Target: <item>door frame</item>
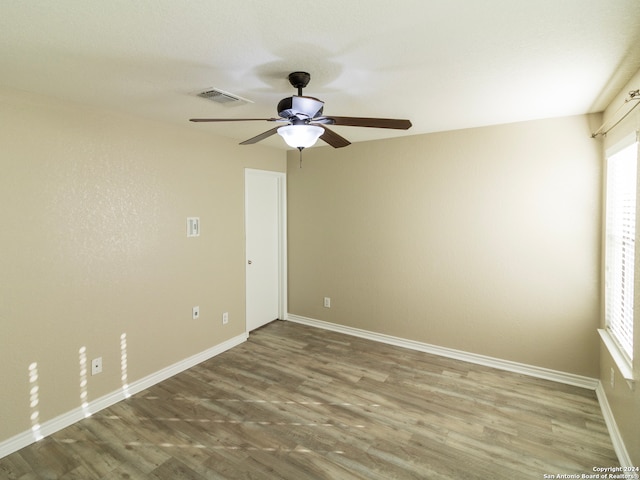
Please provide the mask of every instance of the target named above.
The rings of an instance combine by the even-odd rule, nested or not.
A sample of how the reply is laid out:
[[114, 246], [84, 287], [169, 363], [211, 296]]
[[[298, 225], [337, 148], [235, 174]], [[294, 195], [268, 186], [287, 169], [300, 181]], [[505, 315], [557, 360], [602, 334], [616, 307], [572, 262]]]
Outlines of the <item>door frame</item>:
[[248, 259], [247, 244], [247, 215], [248, 193], [247, 184], [246, 180], [248, 175], [265, 175], [275, 178], [277, 182], [278, 195], [277, 218], [278, 244], [277, 248], [278, 264], [278, 318], [282, 320], [287, 320], [288, 299], [287, 296], [288, 285], [287, 272], [287, 202], [286, 173], [282, 172], [249, 168], [245, 168], [244, 178], [245, 180], [244, 196], [245, 206], [244, 212], [245, 218], [245, 321], [245, 332], [249, 334], [246, 320], [247, 286], [246, 272]]

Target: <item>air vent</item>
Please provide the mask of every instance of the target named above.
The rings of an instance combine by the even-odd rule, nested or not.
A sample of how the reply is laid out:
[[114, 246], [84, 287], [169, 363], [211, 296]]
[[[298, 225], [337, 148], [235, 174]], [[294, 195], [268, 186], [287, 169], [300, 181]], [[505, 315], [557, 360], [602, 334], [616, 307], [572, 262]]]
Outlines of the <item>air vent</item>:
[[241, 97], [219, 89], [213, 88], [197, 94], [197, 96], [222, 104], [254, 103], [249, 100]]

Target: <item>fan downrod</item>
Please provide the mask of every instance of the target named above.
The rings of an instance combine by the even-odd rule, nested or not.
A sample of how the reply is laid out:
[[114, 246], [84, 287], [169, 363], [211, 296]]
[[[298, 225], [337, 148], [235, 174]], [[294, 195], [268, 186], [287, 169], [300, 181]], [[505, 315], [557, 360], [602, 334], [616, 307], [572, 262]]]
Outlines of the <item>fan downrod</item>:
[[298, 71], [297, 72], [293, 72], [288, 75], [288, 79], [291, 85], [298, 90], [298, 96], [302, 96], [302, 89], [306, 87], [310, 80], [310, 74], [306, 72]]

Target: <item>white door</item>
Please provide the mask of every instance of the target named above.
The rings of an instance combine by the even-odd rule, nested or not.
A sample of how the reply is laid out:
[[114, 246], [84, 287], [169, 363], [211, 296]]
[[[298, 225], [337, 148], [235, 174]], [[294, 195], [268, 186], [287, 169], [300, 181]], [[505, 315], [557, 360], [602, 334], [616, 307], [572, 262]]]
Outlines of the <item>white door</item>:
[[245, 169], [245, 220], [246, 242], [246, 327], [248, 332], [279, 318], [284, 318], [286, 301], [286, 247], [285, 243], [286, 221], [286, 190], [285, 173]]

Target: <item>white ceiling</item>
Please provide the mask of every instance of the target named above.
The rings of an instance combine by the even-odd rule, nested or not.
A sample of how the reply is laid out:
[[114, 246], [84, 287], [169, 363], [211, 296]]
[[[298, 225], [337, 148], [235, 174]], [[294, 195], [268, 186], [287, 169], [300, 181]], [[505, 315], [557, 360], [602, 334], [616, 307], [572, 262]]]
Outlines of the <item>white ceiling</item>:
[[[351, 127], [332, 127], [351, 142], [600, 111], [640, 67], [640, 0], [325, 0], [317, 1], [267, 0], [36, 0], [22, 1], [0, 0], [0, 85], [145, 117], [244, 140], [273, 127], [272, 123], [193, 124], [187, 121], [193, 117], [274, 117], [278, 100], [296, 93], [287, 80], [288, 73], [299, 70], [311, 72], [311, 82], [303, 93], [325, 100], [325, 115], [409, 118], [414, 126], [407, 132]], [[254, 101], [248, 104], [225, 106], [194, 96], [212, 86]], [[262, 143], [285, 149], [285, 143], [276, 135]]]

